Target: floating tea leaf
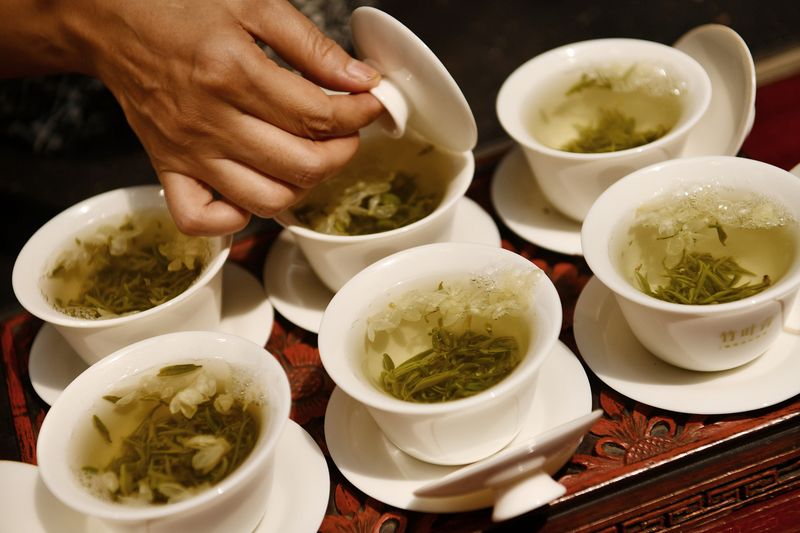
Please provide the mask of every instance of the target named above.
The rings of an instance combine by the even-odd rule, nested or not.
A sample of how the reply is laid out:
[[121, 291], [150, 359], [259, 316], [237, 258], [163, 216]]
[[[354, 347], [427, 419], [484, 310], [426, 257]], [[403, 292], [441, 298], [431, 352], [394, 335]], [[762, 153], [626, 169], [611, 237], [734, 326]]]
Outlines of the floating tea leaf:
[[645, 130], [638, 130], [636, 126], [636, 119], [616, 109], [607, 109], [603, 108], [598, 111], [599, 116], [595, 122], [585, 125], [575, 125], [578, 136], [560, 148], [563, 150], [578, 153], [598, 153], [611, 152], [629, 149], [655, 141], [667, 133], [670, 129], [660, 124], [654, 128]]
[[[102, 437], [105, 446], [92, 449], [81, 469], [82, 478], [89, 488], [112, 501], [159, 504], [181, 500], [212, 486], [231, 474], [252, 452], [259, 435], [258, 410], [262, 407], [250, 398], [250, 392], [224, 380], [219, 380], [201, 365], [188, 363], [164, 367], [157, 373], [144, 379], [135, 390], [122, 396], [108, 395], [104, 399], [118, 399], [103, 417], [117, 425], [130, 426], [128, 430], [116, 428], [117, 439], [112, 440], [110, 431], [97, 414], [92, 414], [92, 423]], [[188, 416], [184, 408], [187, 401], [195, 403]]]
[[531, 337], [528, 315], [536, 282], [542, 272], [526, 268], [489, 266], [483, 271], [447, 280], [431, 279], [426, 283], [392, 298], [385, 307], [367, 318], [365, 370], [377, 387], [402, 400], [417, 402], [443, 402], [471, 396], [492, 387], [507, 377], [520, 362]]
[[561, 78], [554, 78], [551, 85], [538, 92], [527, 112], [527, 128], [540, 142], [552, 148], [575, 153], [605, 153], [634, 148], [654, 141], [665, 135], [675, 126], [682, 114], [684, 88], [671, 76], [669, 70], [659, 64], [604, 65], [593, 70], [567, 73]]
[[437, 148], [412, 133], [399, 139], [391, 139], [383, 135], [365, 135], [354, 157], [340, 172], [316, 186], [292, 211], [297, 223], [317, 232], [333, 235], [363, 235], [384, 232], [411, 224], [429, 215], [440, 204], [451, 181], [463, 168], [459, 156]]
[[93, 319], [113, 317], [146, 310], [170, 300], [187, 289], [201, 273], [210, 255], [210, 247], [207, 239], [182, 235], [166, 213], [153, 210], [136, 212], [121, 224], [97, 228], [93, 234], [76, 240], [75, 249], [64, 251], [46, 276], [44, 292], [54, 306], [66, 314], [79, 318]]
[[440, 202], [440, 195], [421, 193], [416, 182], [416, 178], [403, 173], [393, 173], [383, 177], [372, 177], [367, 180], [362, 180], [344, 189], [336, 199], [325, 203], [308, 203], [296, 209], [294, 214], [301, 223], [316, 231], [336, 235], [362, 235], [382, 232], [406, 226], [423, 218], [432, 212]]
[[751, 191], [739, 191], [711, 181], [686, 185], [653, 198], [638, 208], [633, 222], [622, 236], [615, 237], [619, 269], [627, 274], [631, 283], [648, 295], [669, 302], [693, 305], [705, 305], [727, 303], [750, 297], [768, 288], [785, 274], [794, 260], [797, 237], [797, 223], [783, 205], [762, 194]]
[[451, 330], [457, 324], [467, 329], [471, 324], [481, 322], [491, 325], [491, 321], [507, 316], [520, 317], [529, 309], [531, 292], [542, 271], [511, 268], [506, 268], [472, 276], [466, 279], [459, 279], [437, 282], [434, 290], [416, 289], [408, 291], [393, 300], [383, 309], [367, 318], [367, 339], [373, 341], [377, 333], [382, 331], [391, 332], [399, 328], [404, 321], [431, 324], [439, 322]]
[[673, 266], [666, 269], [661, 275], [669, 280], [667, 284], [652, 288], [646, 277], [636, 270], [635, 274], [641, 290], [647, 294], [664, 301], [690, 305], [703, 305], [727, 303], [743, 299], [755, 295], [771, 285], [769, 276], [764, 275], [760, 283], [741, 282], [743, 276], [755, 276], [752, 272], [742, 268], [730, 257], [716, 258], [709, 254], [692, 252], [683, 254], [679, 262]]
[[636, 69], [636, 65], [634, 63], [620, 75], [616, 75], [610, 72], [595, 71], [593, 72], [581, 72], [580, 80], [575, 83], [567, 90], [566, 95], [569, 96], [588, 89], [598, 88], [612, 90], [624, 91], [629, 83], [631, 76]]
[[109, 430], [102, 421], [97, 415], [93, 415], [93, 423], [95, 427], [99, 432], [105, 441], [111, 443], [112, 441]]
[[161, 368], [157, 375], [160, 377], [170, 376], [174, 376], [188, 373], [198, 369], [202, 368], [202, 365], [190, 364], [178, 364]]
[[438, 327], [431, 333], [431, 348], [417, 354], [395, 367], [389, 354], [384, 354], [384, 367], [380, 380], [385, 391], [402, 400], [427, 403], [448, 401], [468, 397], [488, 389], [508, 376], [520, 361], [517, 340], [511, 336], [493, 337], [469, 331], [457, 335]]

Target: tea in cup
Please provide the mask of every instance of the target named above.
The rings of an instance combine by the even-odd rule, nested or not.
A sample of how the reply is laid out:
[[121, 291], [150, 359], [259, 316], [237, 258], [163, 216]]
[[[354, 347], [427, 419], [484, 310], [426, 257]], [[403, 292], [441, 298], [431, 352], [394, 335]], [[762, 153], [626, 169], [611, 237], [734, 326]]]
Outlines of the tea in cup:
[[438, 243], [412, 248], [384, 258], [355, 275], [336, 294], [324, 313], [319, 334], [319, 348], [323, 365], [333, 380], [350, 397], [363, 404], [386, 437], [399, 449], [416, 458], [429, 463], [451, 465], [464, 464], [483, 459], [503, 448], [516, 436], [532, 402], [538, 370], [558, 339], [562, 315], [559, 297], [550, 279], [530, 261], [503, 248], [467, 243]]
[[170, 219], [161, 187], [153, 185], [118, 189], [89, 198], [67, 209], [49, 221], [30, 237], [16, 259], [12, 276], [14, 292], [20, 302], [29, 312], [52, 325], [83, 360], [91, 364], [120, 348], [151, 336], [182, 330], [215, 330], [220, 324], [222, 296], [222, 269], [230, 249], [231, 237], [191, 237], [181, 234]]
[[709, 106], [712, 91], [709, 77], [700, 64], [688, 55], [672, 47], [649, 41], [630, 39], [598, 39], [563, 46], [537, 56], [520, 66], [504, 82], [498, 94], [496, 105], [499, 120], [506, 132], [519, 144], [544, 196], [560, 213], [582, 222], [593, 202], [601, 192], [621, 177], [647, 165], [679, 157], [691, 130], [697, 125]]
[[120, 349], [89, 368], [68, 385], [46, 415], [36, 444], [40, 476], [52, 494], [73, 510], [101, 522], [103, 531], [125, 532], [224, 531], [253, 531], [261, 520], [273, 486], [274, 455], [290, 414], [291, 396], [288, 380], [278, 361], [259, 345], [237, 336], [214, 332], [188, 331], [150, 338]]
[[331, 291], [337, 291], [357, 272], [383, 257], [407, 248], [451, 239], [456, 207], [470, 185], [474, 171], [474, 157], [471, 151], [477, 142], [477, 126], [467, 101], [447, 70], [430, 49], [409, 29], [386, 13], [367, 5], [355, 9], [351, 18], [352, 39], [357, 56], [381, 72], [381, 83], [370, 92], [384, 105], [386, 111], [376, 122], [360, 131], [362, 142], [356, 155], [341, 172], [312, 192], [299, 206], [279, 216], [277, 220], [286, 226], [314, 272]]
[[800, 285], [800, 181], [792, 174], [762, 162], [726, 155], [679, 159], [646, 167], [621, 179], [600, 195], [583, 222], [582, 241], [585, 259], [597, 278], [614, 293], [623, 315], [636, 338], [654, 355], [676, 366], [697, 371], [721, 371], [741, 366], [763, 354], [784, 330]]
[[410, 132], [399, 138], [391, 138], [374, 125], [362, 131], [362, 142], [356, 155], [342, 171], [314, 190], [296, 206], [277, 218], [291, 233], [295, 241], [317, 276], [335, 293], [357, 272], [379, 259], [398, 251], [415, 246], [449, 240], [453, 231], [452, 225], [458, 201], [465, 195], [474, 174], [474, 157], [470, 151], [457, 153], [436, 147]]

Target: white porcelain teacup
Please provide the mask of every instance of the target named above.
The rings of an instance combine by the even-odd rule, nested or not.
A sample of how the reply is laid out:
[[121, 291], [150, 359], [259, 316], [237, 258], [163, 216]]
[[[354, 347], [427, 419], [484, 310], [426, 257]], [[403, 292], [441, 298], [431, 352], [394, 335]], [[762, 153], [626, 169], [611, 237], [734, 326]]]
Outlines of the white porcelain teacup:
[[[584, 255], [595, 276], [614, 293], [624, 317], [636, 338], [654, 355], [676, 366], [696, 371], [719, 371], [733, 368], [751, 361], [766, 351], [783, 331], [793, 329], [792, 306], [800, 286], [800, 247], [797, 236], [797, 225], [800, 220], [800, 179], [782, 169], [754, 160], [725, 156], [710, 156], [675, 160], [650, 166], [624, 177], [599, 196], [583, 223], [582, 242]], [[698, 292], [678, 293], [695, 297], [690, 304], [661, 299], [642, 292], [635, 275], [636, 264], [651, 268], [645, 272], [651, 290], [674, 285], [663, 280], [685, 274], [697, 284], [712, 274], [699, 273], [703, 270], [719, 275], [721, 271], [710, 268], [710, 256], [715, 262], [729, 256], [754, 274], [752, 283], [763, 281], [762, 275], [769, 275], [772, 283], [765, 289], [740, 299], [704, 304], [696, 298]], [[714, 207], [708, 212], [730, 212], [730, 220], [742, 220], [726, 227], [715, 215], [700, 223], [683, 222], [678, 214], [676, 225], [661, 213], [653, 218], [663, 235], [647, 238], [676, 244], [673, 258], [657, 264], [659, 256], [631, 253], [638, 242], [634, 222], [649, 206], [660, 205], [664, 198], [681, 199], [675, 205], [689, 213], [697, 205], [708, 205], [706, 198], [714, 199]], [[702, 253], [698, 243], [706, 243], [713, 250], [696, 270], [672, 270], [668, 278], [655, 279], [650, 275], [677, 263], [679, 255], [690, 256], [692, 247]], [[771, 242], [769, 225], [781, 228], [781, 241]], [[738, 224], [752, 233], [736, 233]], [[717, 198], [715, 190], [728, 191]], [[732, 285], [740, 287], [746, 278]]]
[[[353, 45], [359, 59], [371, 65], [382, 74], [380, 83], [370, 91], [384, 106], [385, 112], [374, 123], [360, 131], [362, 145], [355, 159], [370, 149], [363, 146], [379, 139], [387, 143], [414, 139], [429, 146], [418, 150], [422, 155], [433, 151], [447, 155], [448, 163], [436, 172], [418, 172], [421, 158], [404, 156], [410, 166], [400, 165], [391, 171], [411, 171], [417, 174], [417, 182], [421, 188], [430, 182], [441, 180], [446, 182], [442, 198], [433, 211], [415, 222], [387, 231], [354, 235], [334, 235], [304, 227], [291, 212], [283, 212], [276, 220], [287, 227], [314, 272], [331, 291], [338, 291], [347, 280], [368, 265], [395, 252], [415, 246], [451, 240], [453, 233], [453, 222], [457, 204], [469, 187], [474, 171], [474, 157], [471, 151], [477, 141], [477, 128], [471, 109], [455, 81], [433, 52], [410, 30], [387, 13], [368, 6], [363, 6], [354, 10], [350, 21]], [[371, 176], [385, 177], [387, 173], [382, 171]], [[354, 168], [352, 160], [347, 167]]]
[[[106, 530], [124, 532], [229, 531], [253, 531], [262, 518], [272, 487], [274, 453], [289, 416], [291, 392], [286, 374], [276, 359], [263, 348], [243, 338], [223, 333], [191, 331], [153, 337], [120, 349], [87, 369], [64, 390], [45, 417], [37, 442], [37, 456], [40, 474], [46, 487], [63, 503], [78, 512], [100, 521]], [[253, 388], [261, 404], [258, 416], [260, 431], [254, 447], [246, 459], [228, 475], [210, 488], [178, 502], [159, 504], [127, 504], [103, 498], [90, 491], [80, 479], [80, 432], [90, 425], [99, 404], [105, 403], [103, 395], [118, 394], [118, 387], [166, 366], [189, 362], [210, 365], [212, 360], [217, 364], [226, 364], [237, 373], [247, 376], [247, 387]]]
[[[604, 189], [626, 174], [648, 165], [680, 156], [689, 134], [708, 109], [712, 91], [709, 77], [700, 64], [688, 55], [672, 47], [649, 41], [630, 39], [599, 39], [566, 45], [536, 56], [520, 66], [504, 81], [497, 98], [496, 109], [499, 120], [505, 130], [520, 146], [545, 198], [563, 214], [577, 221], [582, 221], [593, 202]], [[629, 102], [634, 98], [627, 95], [631, 87], [663, 95], [667, 92], [679, 94], [674, 102], [679, 109], [675, 123], [663, 136], [639, 146], [613, 151], [582, 153], [563, 150], [563, 142], [576, 135], [576, 122], [586, 127], [602, 105], [585, 105], [578, 120], [565, 119], [558, 127], [553, 119], [555, 108], [564, 104], [554, 102], [577, 87], [584, 74], [600, 85], [615, 77], [623, 81], [607, 83], [612, 87], [616, 83]], [[636, 116], [640, 111], [631, 108], [625, 115]], [[545, 142], [545, 130], [552, 137]], [[637, 127], [645, 127], [639, 119]]]
[[136, 211], [154, 209], [168, 211], [161, 186], [152, 185], [123, 188], [103, 193], [80, 202], [60, 213], [35, 232], [21, 250], [15, 262], [12, 279], [15, 295], [26, 310], [53, 326], [82, 359], [91, 364], [121, 347], [152, 336], [176, 331], [195, 330], [215, 330], [220, 324], [222, 297], [222, 268], [227, 258], [232, 240], [231, 236], [209, 238], [210, 256], [204, 269], [196, 280], [183, 292], [170, 300], [141, 312], [104, 319], [86, 319], [73, 317], [58, 310], [49, 302], [42, 289], [42, 280], [60, 252], [66, 249], [74, 238], [84, 235], [103, 223], [119, 224], [124, 216]]
[[[454, 465], [470, 463], [489, 456], [506, 446], [517, 434], [532, 402], [538, 370], [552, 349], [559, 335], [562, 315], [559, 297], [551, 281], [533, 263], [519, 255], [501, 248], [469, 243], [435, 243], [402, 251], [376, 262], [350, 279], [334, 297], [324, 313], [319, 334], [319, 350], [324, 367], [334, 381], [345, 393], [363, 404], [387, 438], [401, 450], [416, 458], [430, 463]], [[514, 334], [520, 338], [520, 362], [505, 379], [474, 395], [453, 400], [424, 403], [400, 399], [380, 389], [373, 374], [380, 355], [367, 353], [368, 318], [392, 305], [411, 290], [430, 291], [459, 279], [499, 279], [499, 273], [510, 271], [535, 278], [535, 285], [518, 296], [527, 305]], [[400, 344], [410, 342], [413, 334], [399, 332]], [[387, 349], [396, 355], [404, 349], [395, 347]]]
[[[447, 160], [439, 177], [444, 183], [442, 199], [429, 215], [412, 223], [392, 230], [361, 235], [334, 235], [314, 230], [301, 224], [289, 209], [277, 218], [289, 231], [313, 270], [329, 289], [336, 292], [355, 274], [372, 263], [395, 252], [419, 245], [450, 240], [453, 230], [452, 226], [457, 204], [467, 192], [474, 173], [474, 157], [471, 151], [455, 152], [437, 148], [438, 156]], [[362, 130], [362, 149], [369, 149], [370, 142], [402, 143], [403, 139], [394, 139], [384, 133], [376, 124]], [[419, 173], [418, 163], [413, 163], [407, 170]], [[413, 136], [413, 132], [407, 132], [405, 136]]]

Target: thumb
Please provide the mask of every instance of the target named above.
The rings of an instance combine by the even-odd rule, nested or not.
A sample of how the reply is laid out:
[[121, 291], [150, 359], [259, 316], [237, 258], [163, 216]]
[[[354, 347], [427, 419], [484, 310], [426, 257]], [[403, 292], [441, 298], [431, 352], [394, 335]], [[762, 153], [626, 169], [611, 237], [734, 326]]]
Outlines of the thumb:
[[255, 25], [247, 29], [267, 44], [284, 60], [307, 77], [328, 89], [351, 92], [364, 92], [377, 85], [381, 76], [374, 68], [352, 57], [334, 41], [323, 34], [311, 21], [285, 0], [267, 2], [268, 7], [260, 10], [258, 16], [252, 18], [249, 13], [242, 22], [249, 19]]

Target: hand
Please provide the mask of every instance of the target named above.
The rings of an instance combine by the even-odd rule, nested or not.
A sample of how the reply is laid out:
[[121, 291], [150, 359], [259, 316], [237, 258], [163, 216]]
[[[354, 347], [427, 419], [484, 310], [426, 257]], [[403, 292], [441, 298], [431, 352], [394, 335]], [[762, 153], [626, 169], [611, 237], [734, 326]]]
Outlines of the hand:
[[[339, 170], [354, 154], [358, 145], [358, 130], [374, 120], [383, 110], [379, 102], [366, 92], [380, 80], [378, 72], [351, 57], [285, 0], [74, 0], [59, 4], [61, 33], [67, 36], [68, 62], [77, 70], [99, 77], [116, 97], [147, 152], [165, 190], [168, 206], [179, 228], [189, 234], [221, 234], [234, 232], [246, 226], [251, 214], [269, 218], [297, 202], [306, 191]], [[255, 40], [262, 41], [307, 78], [283, 68], [268, 58]], [[329, 96], [318, 86], [353, 94]]]

